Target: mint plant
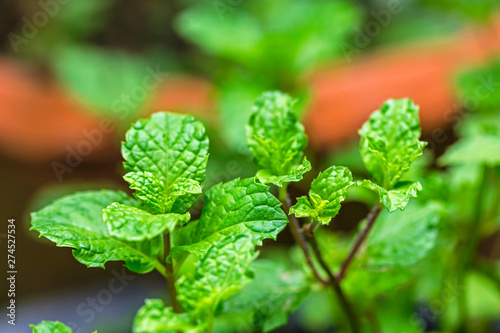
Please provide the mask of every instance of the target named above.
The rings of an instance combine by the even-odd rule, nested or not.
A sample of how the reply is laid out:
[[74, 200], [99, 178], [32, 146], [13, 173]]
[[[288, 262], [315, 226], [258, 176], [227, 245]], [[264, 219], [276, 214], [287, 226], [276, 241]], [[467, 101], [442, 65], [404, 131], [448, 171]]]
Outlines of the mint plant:
[[[88, 267], [104, 267], [107, 261], [123, 261], [130, 271], [145, 274], [155, 270], [166, 278], [170, 302], [159, 299], [147, 299], [134, 319], [133, 331], [137, 333], [192, 332], [269, 331], [286, 324], [288, 315], [294, 313], [312, 290], [333, 290], [344, 313], [340, 326], [355, 332], [364, 331], [368, 321], [361, 305], [355, 304], [345, 290], [365, 270], [409, 266], [422, 259], [432, 248], [437, 235], [435, 210], [412, 209], [418, 218], [393, 229], [399, 222], [381, 213], [384, 207], [388, 213], [404, 209], [423, 187], [417, 180], [407, 176], [413, 162], [422, 155], [425, 144], [421, 141], [418, 108], [409, 99], [389, 100], [360, 128], [360, 154], [371, 179], [356, 179], [348, 168], [334, 165], [321, 172], [312, 182], [308, 194], [295, 199], [290, 196], [289, 185], [300, 181], [312, 167], [304, 152], [308, 140], [294, 110], [295, 99], [280, 92], [266, 92], [257, 99], [247, 125], [247, 141], [256, 163], [260, 168], [255, 177], [233, 180], [215, 185], [203, 193], [202, 185], [209, 156], [209, 141], [202, 123], [189, 116], [162, 112], [137, 122], [130, 128], [122, 145], [126, 180], [133, 191], [133, 198], [122, 192], [109, 190], [82, 192], [67, 196], [32, 214], [32, 228], [59, 246], [73, 248], [73, 256]], [[373, 190], [378, 199], [351, 245], [344, 248], [344, 260], [332, 260], [322, 244], [321, 229], [332, 223], [352, 188]], [[264, 240], [275, 238], [288, 226], [302, 254], [290, 261], [259, 257], [256, 246], [262, 246]], [[33, 332], [72, 332], [60, 322], [43, 322], [33, 327]], [[197, 220], [192, 220], [189, 210], [202, 192], [204, 199], [203, 211]], [[411, 236], [420, 246], [409, 244], [407, 235]], [[380, 228], [373, 227], [381, 214]], [[368, 248], [362, 248], [368, 237]], [[349, 281], [351, 270], [355, 279]]]

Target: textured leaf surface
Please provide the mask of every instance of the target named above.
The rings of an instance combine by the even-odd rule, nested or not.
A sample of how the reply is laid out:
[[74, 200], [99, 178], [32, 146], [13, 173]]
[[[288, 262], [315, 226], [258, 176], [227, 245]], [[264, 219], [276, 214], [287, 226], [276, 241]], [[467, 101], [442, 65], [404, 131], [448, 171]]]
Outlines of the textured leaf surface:
[[389, 189], [400, 180], [403, 174], [408, 171], [411, 165], [422, 153], [426, 143], [419, 140], [421, 133], [418, 115], [418, 108], [410, 99], [402, 99], [396, 100], [390, 99], [383, 104], [380, 110], [373, 113], [370, 118], [359, 131], [361, 138], [360, 150], [363, 161], [371, 176], [375, 179], [378, 184], [387, 189]]
[[172, 232], [177, 225], [185, 223], [189, 221], [190, 217], [190, 213], [182, 214], [177, 214], [173, 213], [153, 215], [148, 212], [138, 208], [125, 205], [116, 202], [103, 209], [103, 217], [104, 221], [107, 225], [110, 234], [120, 239], [132, 241], [141, 241], [146, 239], [151, 240], [162, 234], [166, 230]]
[[250, 117], [247, 127], [247, 143], [257, 163], [263, 170], [259, 171], [258, 180], [274, 183], [280, 187], [282, 182], [295, 181], [302, 179], [302, 174], [310, 169], [310, 164], [304, 160], [303, 150], [307, 145], [307, 138], [304, 132], [304, 127], [298, 120], [293, 108], [295, 101], [289, 96], [280, 92], [266, 92], [257, 99], [254, 105], [254, 111]]
[[444, 155], [440, 158], [439, 162], [444, 165], [478, 164], [490, 166], [495, 166], [500, 165], [500, 136], [480, 135], [482, 136], [475, 136], [464, 138], [448, 148]]
[[130, 188], [135, 191], [134, 195], [140, 202], [144, 203], [144, 206], [151, 212], [160, 214], [166, 211], [168, 197], [165, 191], [165, 185], [163, 181], [150, 172], [145, 171], [143, 172], [128, 172], [123, 178], [130, 184]]
[[418, 191], [422, 190], [421, 184], [417, 181], [413, 181], [400, 182], [394, 186], [392, 190], [387, 190], [368, 180], [363, 180], [361, 181], [357, 181], [356, 185], [360, 187], [366, 188], [375, 192], [378, 193], [380, 200], [384, 205], [389, 212], [393, 212], [397, 209], [404, 210], [409, 201], [411, 197], [418, 197]]
[[165, 307], [164, 301], [157, 299], [145, 299], [145, 305], [140, 308], [134, 320], [133, 329], [133, 333], [159, 333], [179, 331], [188, 333], [201, 332], [201, 331], [192, 321], [191, 317], [186, 313], [182, 313], [180, 314], [174, 313], [171, 307]]
[[246, 286], [238, 293], [231, 297], [224, 305], [224, 311], [235, 316], [250, 316], [255, 327], [255, 331], [262, 331], [267, 332], [286, 324], [288, 320], [288, 315], [294, 312], [299, 306], [308, 294], [310, 290], [309, 284], [302, 272], [288, 270], [282, 263], [269, 260], [256, 260], [252, 266], [252, 269], [255, 273], [253, 281]]
[[135, 200], [129, 198], [122, 192], [107, 190], [93, 191], [81, 192], [64, 197], [47, 206], [39, 211], [32, 213], [32, 229], [36, 230], [43, 236], [56, 243], [57, 246], [74, 248], [73, 254], [76, 259], [89, 267], [104, 267], [105, 262], [124, 260], [130, 270], [141, 273], [145, 273], [154, 269], [156, 262], [156, 257], [162, 245], [162, 239], [155, 239], [151, 241], [137, 242], [126, 241], [113, 237], [109, 232], [107, 226], [103, 223], [102, 210], [113, 202], [117, 202], [132, 206], [136, 205]]
[[[290, 209], [290, 213], [293, 214], [298, 217], [310, 217], [316, 220], [320, 221], [319, 213], [312, 205], [310, 201], [307, 196], [303, 196], [298, 198], [297, 199], [297, 203], [293, 206]], [[329, 220], [325, 222], [329, 222]]]
[[213, 315], [221, 302], [223, 302], [238, 291], [249, 282], [252, 275], [249, 269], [252, 262], [255, 258], [254, 244], [252, 238], [247, 235], [239, 235], [237, 236], [229, 236], [214, 244], [197, 264], [193, 276], [182, 276], [176, 283], [179, 294], [179, 300], [188, 313], [197, 318], [206, 318], [207, 315]]
[[33, 333], [73, 333], [72, 329], [64, 324], [58, 321], [43, 321], [36, 325], [30, 325], [30, 327], [33, 331]]
[[202, 192], [199, 184], [203, 181], [208, 157], [208, 139], [203, 125], [189, 116], [167, 113], [155, 113], [148, 119], [138, 120], [126, 134], [126, 140], [122, 146], [122, 154], [126, 161], [123, 166], [129, 173], [124, 177], [137, 192], [136, 196], [148, 209], [155, 213], [183, 213], [193, 204], [197, 193]]
[[259, 170], [256, 174], [256, 178], [263, 184], [274, 184], [281, 187], [283, 183], [296, 182], [302, 180], [303, 174], [311, 170], [311, 165], [305, 156], [302, 163], [291, 168], [288, 174], [280, 176], [274, 175], [271, 170], [267, 169], [263, 169]]
[[285, 228], [288, 221], [287, 217], [281, 209], [281, 204], [269, 191], [269, 187], [255, 182], [253, 178], [236, 179], [226, 183], [221, 183], [214, 186], [205, 193], [205, 204], [199, 221], [195, 224], [189, 224], [178, 232], [182, 233], [188, 233], [189, 237], [179, 236], [179, 241], [171, 251], [187, 251], [199, 256], [204, 255], [211, 245], [228, 235], [249, 234], [257, 244], [261, 244], [262, 240], [267, 238], [276, 239], [278, 233]]
[[298, 217], [310, 217], [324, 224], [328, 224], [332, 218], [338, 214], [341, 206], [341, 202], [346, 199], [348, 188], [354, 184], [351, 172], [345, 167], [332, 166], [321, 173], [318, 176], [311, 184], [311, 188], [309, 192], [309, 199], [305, 197], [298, 198], [297, 204], [292, 207], [290, 211]]
[[405, 212], [383, 213], [379, 218], [368, 238], [366, 254], [365, 258], [367, 266], [376, 268], [387, 267], [398, 267], [409, 266], [414, 264], [426, 256], [434, 246], [438, 233], [438, 225], [442, 211], [442, 207], [434, 203], [430, 203], [424, 206], [413, 204], [408, 206]]

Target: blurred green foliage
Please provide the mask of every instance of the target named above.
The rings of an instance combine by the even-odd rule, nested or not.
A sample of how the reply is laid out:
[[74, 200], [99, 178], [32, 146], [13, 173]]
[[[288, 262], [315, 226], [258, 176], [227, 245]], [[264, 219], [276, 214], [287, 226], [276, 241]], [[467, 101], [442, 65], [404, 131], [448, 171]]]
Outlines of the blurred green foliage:
[[153, 77], [162, 73], [155, 73], [153, 68], [146, 65], [144, 60], [122, 52], [108, 51], [90, 47], [74, 46], [68, 46], [60, 50], [55, 63], [56, 71], [62, 82], [91, 110], [103, 115], [110, 115], [116, 120], [123, 123], [130, 122], [138, 117], [142, 107], [150, 95], [158, 85], [158, 81], [162, 77]]
[[[500, 107], [500, 59], [494, 59], [487, 64], [474, 68], [470, 68], [459, 73], [457, 80], [457, 91], [464, 105], [473, 111], [477, 111], [483, 113], [490, 113], [497, 114]], [[495, 124], [499, 124], [497, 120]]]
[[206, 62], [207, 70], [217, 83], [218, 89], [219, 111], [221, 115], [222, 136], [232, 149], [240, 149], [244, 146], [245, 138], [243, 129], [250, 112], [252, 103], [262, 90], [277, 89], [303, 96], [307, 91], [302, 81], [304, 74], [320, 65], [333, 60], [343, 54], [341, 46], [353, 33], [354, 27], [362, 22], [360, 8], [346, 1], [305, 1], [283, 0], [270, 2], [261, 0], [231, 5], [231, 2], [219, 1], [194, 5], [181, 13], [174, 25], [180, 34], [198, 47], [213, 59], [207, 63], [204, 56], [201, 61]]
[[423, 2], [436, 7], [442, 10], [448, 11], [458, 15], [462, 16], [467, 19], [478, 21], [486, 21], [490, 19], [491, 15], [494, 11], [500, 7], [500, 3], [496, 0], [480, 0], [476, 1], [462, 0], [420, 0]]
[[[377, 1], [358, 3], [343, 1], [296, 1], [290, 0], [229, 2], [173, 1], [166, 6], [175, 21], [165, 23], [155, 4], [145, 4], [152, 21], [140, 21], [150, 35], [162, 37], [161, 41], [154, 41], [141, 35], [128, 45], [111, 42], [102, 30], [112, 30], [112, 11], [124, 4], [111, 0], [69, 1], [22, 49], [20, 56], [33, 63], [46, 65], [60, 81], [92, 111], [127, 125], [140, 115], [153, 90], [132, 97], [134, 89], [141, 88], [149, 66], [171, 72], [186, 71], [201, 73], [215, 84], [216, 109], [220, 116], [221, 126], [209, 129], [214, 145], [208, 166], [206, 188], [215, 183], [253, 174], [256, 169], [249, 161], [244, 128], [256, 96], [265, 89], [281, 89], [299, 96], [298, 110], [303, 110], [308, 101], [304, 77], [311, 71], [328, 62], [340, 59], [342, 43], [348, 42], [367, 15], [367, 8]], [[464, 71], [457, 78], [456, 87], [463, 106], [469, 111], [456, 126], [457, 141], [435, 164], [435, 156], [428, 152], [412, 166], [408, 174], [421, 183], [423, 191], [404, 213], [382, 214], [358, 260], [344, 282], [346, 293], [351, 296], [363, 315], [365, 330], [373, 332], [447, 332], [459, 329], [469, 319], [470, 332], [489, 332], [500, 311], [500, 266], [497, 254], [480, 246], [499, 233], [500, 223], [500, 59], [486, 65]], [[332, 295], [309, 289], [311, 280], [302, 258], [292, 249], [279, 257], [287, 260], [286, 268], [271, 261], [260, 261], [255, 266], [255, 281], [228, 302], [250, 318], [250, 327], [274, 328], [284, 323], [284, 316], [296, 311], [297, 325], [313, 331], [332, 331], [332, 321], [342, 329], [344, 319]], [[414, 7], [431, 11], [434, 16], [406, 14], [396, 19], [377, 43], [436, 34], [454, 30], [459, 24], [440, 15], [452, 13], [473, 21], [488, 21], [491, 14], [500, 4], [497, 0], [470, 1], [422, 0]], [[353, 232], [343, 233], [326, 229], [317, 232], [319, 243], [329, 264], [338, 268], [354, 238]], [[366, 176], [357, 145], [334, 152], [332, 158], [320, 160], [322, 170], [330, 164], [347, 165], [357, 179]], [[275, 294], [277, 307], [259, 312], [245, 308], [253, 295]], [[373, 205], [375, 194], [356, 187], [349, 193], [348, 201]], [[216, 326], [222, 332], [238, 326], [233, 313], [224, 310]], [[281, 280], [269, 281], [268, 276], [272, 272], [280, 275]], [[279, 254], [266, 253], [270, 258]]]

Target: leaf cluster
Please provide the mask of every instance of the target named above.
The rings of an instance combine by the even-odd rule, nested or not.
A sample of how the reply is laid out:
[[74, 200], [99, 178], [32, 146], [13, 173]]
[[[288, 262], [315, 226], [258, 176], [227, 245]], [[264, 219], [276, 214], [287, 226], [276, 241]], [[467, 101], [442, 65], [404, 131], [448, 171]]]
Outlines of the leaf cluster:
[[[255, 177], [233, 180], [215, 185], [202, 193], [209, 152], [209, 141], [203, 125], [190, 116], [161, 112], [137, 121], [128, 131], [121, 148], [124, 159], [125, 179], [133, 192], [134, 199], [123, 192], [107, 190], [80, 192], [62, 198], [32, 214], [32, 228], [59, 246], [73, 248], [73, 257], [89, 267], [104, 267], [107, 261], [123, 261], [130, 271], [146, 273], [156, 270], [167, 279], [171, 299], [170, 306], [159, 299], [148, 299], [138, 312], [133, 325], [134, 332], [145, 333], [174, 331], [193, 332], [212, 332], [214, 327], [224, 330], [239, 328], [269, 331], [286, 323], [288, 314], [294, 312], [315, 286], [333, 284], [334, 280], [322, 280], [314, 261], [309, 257], [308, 244], [301, 244], [309, 267], [299, 263], [292, 267], [281, 261], [266, 259], [255, 261], [259, 253], [254, 249], [268, 239], [275, 239], [291, 220], [291, 228], [298, 228], [296, 217], [305, 219], [308, 225], [328, 225], [338, 214], [352, 187], [365, 188], [374, 192], [388, 212], [405, 209], [411, 197], [415, 197], [422, 188], [418, 180], [405, 178], [412, 164], [422, 153], [425, 144], [421, 142], [417, 107], [409, 99], [389, 100], [361, 127], [360, 154], [371, 179], [356, 179], [347, 167], [333, 165], [318, 174], [311, 184], [308, 194], [299, 198], [293, 207], [286, 191], [289, 183], [301, 181], [311, 166], [304, 153], [307, 143], [307, 137], [294, 109], [295, 101], [286, 94], [276, 91], [263, 93], [256, 101], [246, 127], [248, 146], [259, 169]], [[400, 220], [403, 213], [385, 214], [368, 239], [366, 249], [355, 265], [363, 265], [368, 269], [391, 269], [413, 265], [424, 258], [436, 241], [440, 210], [435, 205], [422, 207], [412, 206], [412, 217]], [[203, 193], [204, 204], [198, 219], [192, 221], [193, 205]], [[32, 328], [41, 332], [46, 326], [66, 332], [62, 323], [44, 322]], [[315, 253], [326, 273], [332, 274], [317, 249]], [[279, 199], [273, 195], [270, 185], [279, 189]], [[182, 267], [188, 258], [196, 263], [191, 267]], [[294, 229], [300, 243], [303, 231]], [[307, 237], [315, 244], [314, 232]]]

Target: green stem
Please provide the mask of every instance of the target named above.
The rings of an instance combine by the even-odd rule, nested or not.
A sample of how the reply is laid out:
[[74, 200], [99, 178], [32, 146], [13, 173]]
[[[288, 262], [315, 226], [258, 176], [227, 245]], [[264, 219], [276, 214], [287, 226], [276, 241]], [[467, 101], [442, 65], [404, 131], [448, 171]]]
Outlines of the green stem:
[[367, 218], [367, 223], [364, 229], [360, 233], [357, 238], [353, 247], [352, 247], [350, 252], [345, 260], [342, 264], [340, 271], [337, 276], [337, 279], [339, 282], [344, 278], [348, 268], [354, 257], [366, 238], [369, 232], [375, 223], [375, 222], [381, 211], [382, 207], [381, 203], [377, 203], [368, 215]]
[[[173, 266], [173, 259], [169, 260], [171, 261], [165, 263], [166, 275], [165, 275], [171, 303], [174, 313], [182, 313], [183, 309], [181, 305], [178, 300], [178, 296], [175, 284], [175, 278]], [[164, 238], [165, 244], [166, 249], [167, 249], [166, 253], [169, 254], [171, 249], [171, 243], [170, 234], [166, 234]]]
[[166, 276], [167, 276], [165, 267], [157, 260], [155, 265], [155, 269], [164, 277], [166, 278]]
[[[282, 202], [283, 206], [287, 206], [286, 199], [287, 201], [287, 189], [288, 185], [286, 184], [278, 188], [279, 192], [279, 200]], [[289, 207], [288, 208], [289, 210]], [[288, 213], [287, 214], [288, 216]]]
[[156, 259], [155, 265], [155, 269], [164, 277], [166, 278], [166, 271], [165, 267], [163, 263], [165, 259], [165, 252], [164, 254], [165, 248], [165, 239], [163, 236], [163, 242], [160, 253], [159, 254]]

